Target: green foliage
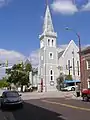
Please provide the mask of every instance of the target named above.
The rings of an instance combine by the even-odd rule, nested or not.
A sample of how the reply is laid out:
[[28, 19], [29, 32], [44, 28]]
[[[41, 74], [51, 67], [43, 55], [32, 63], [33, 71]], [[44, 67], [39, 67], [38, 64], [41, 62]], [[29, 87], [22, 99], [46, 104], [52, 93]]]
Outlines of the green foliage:
[[64, 77], [61, 73], [60, 75], [57, 79], [57, 84], [59, 85], [64, 81]]
[[17, 82], [19, 85], [27, 85], [29, 82], [29, 71], [33, 70], [32, 69], [32, 65], [30, 64], [29, 63], [24, 66], [24, 64], [22, 63], [20, 64], [16, 64], [11, 68], [13, 69], [6, 69], [6, 73], [8, 76], [7, 82], [12, 83], [14, 83], [16, 86]]
[[73, 80], [72, 75], [66, 75], [65, 78], [65, 80]]
[[27, 72], [30, 71], [28, 72], [32, 71], [32, 65], [28, 63], [25, 65], [25, 71]]
[[11, 74], [11, 69], [6, 69], [6, 73], [7, 75]]
[[4, 76], [1, 81], [0, 79], [0, 88], [6, 87], [10, 86], [9, 85], [6, 78]]
[[59, 76], [57, 79], [57, 89], [60, 90], [61, 88], [61, 86], [64, 80], [64, 76], [61, 72]]

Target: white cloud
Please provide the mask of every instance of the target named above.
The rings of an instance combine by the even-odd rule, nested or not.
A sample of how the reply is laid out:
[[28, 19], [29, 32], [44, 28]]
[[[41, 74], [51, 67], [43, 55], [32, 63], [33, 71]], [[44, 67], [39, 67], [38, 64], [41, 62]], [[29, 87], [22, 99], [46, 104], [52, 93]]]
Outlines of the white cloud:
[[88, 44], [80, 46], [82, 47], [82, 50], [88, 47], [90, 47], [90, 44]]
[[90, 0], [89, 0], [87, 4], [82, 6], [81, 12], [82, 11], [90, 11]]
[[8, 3], [9, 3], [13, 0], [0, 0], [0, 8], [4, 6], [8, 5]]
[[38, 66], [39, 62], [39, 50], [38, 50], [31, 52], [31, 53], [29, 57], [30, 63], [31, 61], [32, 66], [36, 68]]
[[59, 45], [59, 48], [64, 49], [62, 50], [67, 49], [65, 48], [69, 45], [67, 44], [62, 44], [64, 45]]
[[[0, 63], [5, 63], [6, 61], [7, 60], [8, 60], [9, 66], [9, 67], [16, 63], [20, 63], [20, 62], [25, 60], [25, 56], [18, 52], [14, 51], [7, 50], [3, 49], [0, 49]], [[0, 67], [0, 78], [4, 76], [5, 74], [5, 68], [4, 67]]]
[[3, 49], [0, 49], [0, 57], [1, 61], [6, 61], [7, 60], [12, 63], [13, 63], [20, 60], [24, 60], [25, 58], [25, 56], [18, 52], [14, 51], [7, 50]]
[[79, 11], [78, 10], [76, 6], [73, 2], [72, 0], [55, 0], [52, 4], [51, 6], [53, 10], [53, 11], [63, 14], [69, 14], [70, 15], [75, 13]]

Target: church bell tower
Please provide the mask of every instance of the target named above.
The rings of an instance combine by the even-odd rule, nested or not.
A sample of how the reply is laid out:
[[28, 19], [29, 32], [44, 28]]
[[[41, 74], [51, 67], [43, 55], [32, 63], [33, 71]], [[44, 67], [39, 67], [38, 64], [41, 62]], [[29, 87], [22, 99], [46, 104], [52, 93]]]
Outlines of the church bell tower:
[[51, 91], [55, 91], [57, 90], [56, 87], [57, 84], [56, 83], [57, 76], [58, 70], [57, 66], [58, 62], [56, 61], [58, 61], [57, 50], [57, 34], [54, 30], [54, 29], [51, 16], [49, 5], [47, 3], [46, 10], [44, 20], [43, 26], [43, 30], [41, 35], [39, 35], [40, 43], [39, 58], [39, 71], [38, 69], [39, 80], [38, 84], [41, 85], [41, 88], [43, 92]]

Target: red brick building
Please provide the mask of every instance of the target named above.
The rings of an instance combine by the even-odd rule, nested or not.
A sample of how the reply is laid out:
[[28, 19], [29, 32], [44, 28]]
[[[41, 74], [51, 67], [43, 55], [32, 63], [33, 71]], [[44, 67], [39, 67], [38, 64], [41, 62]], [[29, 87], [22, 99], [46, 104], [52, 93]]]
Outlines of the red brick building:
[[82, 77], [81, 82], [82, 82], [82, 86], [83, 90], [85, 88], [90, 88], [90, 46], [82, 50], [81, 55], [81, 64], [82, 68], [81, 66], [82, 73]]

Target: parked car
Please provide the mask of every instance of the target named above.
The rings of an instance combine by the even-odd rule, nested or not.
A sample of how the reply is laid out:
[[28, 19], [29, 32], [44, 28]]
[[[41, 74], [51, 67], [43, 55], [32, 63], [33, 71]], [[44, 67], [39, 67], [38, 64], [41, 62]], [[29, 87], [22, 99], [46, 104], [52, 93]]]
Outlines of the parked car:
[[14, 106], [19, 105], [17, 106], [23, 107], [23, 100], [21, 98], [21, 94], [20, 94], [16, 91], [4, 91], [2, 94], [1, 98], [0, 103], [2, 109], [6, 107]]
[[83, 95], [81, 95], [84, 101], [89, 101], [90, 99], [90, 88], [86, 89], [83, 89], [81, 94]]

